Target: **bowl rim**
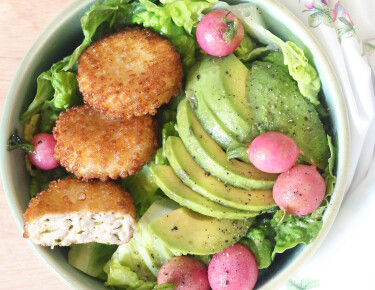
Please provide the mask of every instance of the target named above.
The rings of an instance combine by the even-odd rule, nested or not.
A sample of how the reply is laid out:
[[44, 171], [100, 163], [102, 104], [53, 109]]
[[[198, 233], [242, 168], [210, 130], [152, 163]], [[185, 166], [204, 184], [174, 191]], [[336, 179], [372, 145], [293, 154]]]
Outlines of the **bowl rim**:
[[[304, 248], [293, 261], [274, 277], [269, 280], [261, 289], [275, 289], [281, 286], [316, 252], [331, 228], [339, 209], [345, 194], [350, 147], [350, 139], [349, 122], [346, 103], [343, 92], [335, 72], [328, 58], [315, 37], [300, 19], [284, 6], [275, 0], [247, 0], [275, 15], [282, 15], [284, 24], [288, 27], [293, 27], [293, 31], [310, 50], [314, 57], [315, 66], [328, 72], [325, 76], [332, 89], [336, 94], [332, 102], [339, 107], [335, 110], [338, 129], [337, 147], [339, 147], [337, 159], [337, 179], [333, 195], [323, 217], [323, 226], [314, 242]], [[1, 120], [2, 132], [9, 132], [3, 128], [16, 127], [8, 122], [12, 113], [11, 108], [15, 107], [17, 99], [15, 95], [18, 85], [16, 80], [24, 79], [26, 72], [25, 68], [30, 66], [31, 61], [54, 33], [58, 27], [63, 26], [66, 21], [96, 0], [77, 0], [66, 8], [39, 34], [23, 58], [12, 80], [4, 103]], [[16, 193], [12, 182], [6, 177], [7, 157], [6, 143], [8, 138], [4, 133], [0, 135], [0, 168], [4, 192], [10, 209], [19, 229], [23, 234], [23, 213], [16, 205]], [[62, 267], [50, 253], [28, 240], [27, 242], [40, 259], [67, 285], [72, 288], [90, 289], [78, 280], [72, 279], [71, 275]]]

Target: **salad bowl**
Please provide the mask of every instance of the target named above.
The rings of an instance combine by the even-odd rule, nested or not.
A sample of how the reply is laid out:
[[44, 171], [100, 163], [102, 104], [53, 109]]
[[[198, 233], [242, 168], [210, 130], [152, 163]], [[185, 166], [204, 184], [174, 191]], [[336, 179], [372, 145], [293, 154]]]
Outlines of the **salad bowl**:
[[[256, 287], [263, 289], [275, 289], [283, 285], [320, 246], [332, 225], [337, 214], [345, 192], [347, 171], [349, 159], [349, 138], [348, 119], [344, 97], [334, 71], [319, 44], [305, 26], [294, 15], [275, 0], [250, 0], [240, 2], [250, 2], [258, 6], [270, 31], [284, 40], [289, 40], [295, 43], [304, 50], [306, 56], [317, 69], [322, 85], [325, 103], [330, 110], [334, 142], [337, 148], [337, 160], [335, 170], [337, 180], [332, 198], [323, 218], [323, 226], [316, 240], [308, 246], [300, 245], [295, 248], [277, 256], [271, 266], [265, 270], [261, 271]], [[24, 58], [14, 78], [4, 105], [1, 123], [0, 144], [0, 155], [1, 173], [6, 196], [13, 215], [19, 228], [23, 232], [23, 219], [22, 215], [26, 208], [29, 200], [28, 191], [28, 176], [24, 166], [24, 156], [22, 152], [7, 152], [6, 147], [7, 139], [16, 127], [21, 130], [19, 115], [26, 109], [36, 92], [36, 80], [39, 74], [48, 69], [55, 62], [72, 53], [75, 47], [81, 42], [83, 37], [80, 25], [80, 19], [84, 13], [95, 1], [91, 0], [85, 0], [75, 2], [58, 16], [42, 33], [36, 40]], [[105, 289], [102, 281], [92, 278], [70, 266], [67, 261], [67, 248], [56, 248], [52, 250], [29, 243], [35, 252], [66, 284], [75, 289]], [[238, 1], [226, 1], [230, 4], [238, 4]]]

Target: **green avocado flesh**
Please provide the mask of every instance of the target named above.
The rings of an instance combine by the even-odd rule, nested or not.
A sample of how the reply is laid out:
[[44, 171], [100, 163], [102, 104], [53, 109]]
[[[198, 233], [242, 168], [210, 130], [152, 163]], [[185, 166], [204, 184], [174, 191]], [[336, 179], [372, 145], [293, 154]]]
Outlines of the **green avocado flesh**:
[[219, 219], [200, 214], [183, 207], [161, 217], [150, 224], [149, 228], [154, 235], [164, 243], [166, 247], [186, 254], [205, 255], [216, 253], [236, 243], [246, 234], [252, 223], [252, 219], [243, 220]]
[[277, 175], [264, 173], [256, 168], [252, 165], [234, 159], [228, 160], [226, 154], [222, 149], [208, 134], [201, 125], [199, 121], [190, 108], [186, 99], [180, 102], [177, 113], [177, 129], [182, 140], [186, 148], [194, 159], [204, 170], [227, 184], [237, 187], [247, 189], [268, 189], [272, 188]]
[[106, 279], [106, 274], [104, 271], [104, 267], [107, 262], [111, 259], [112, 254], [116, 251], [117, 247], [116, 245], [111, 245], [96, 243], [89, 243], [85, 244], [75, 244], [71, 245], [68, 254], [68, 260], [69, 264], [83, 272], [93, 277], [96, 277], [102, 279]]
[[251, 137], [259, 133], [251, 116], [251, 112], [248, 106], [245, 88], [249, 71], [241, 61], [232, 54], [226, 57], [218, 58], [206, 56], [191, 69], [187, 78], [186, 93], [190, 104], [204, 128], [211, 136], [222, 148], [227, 149], [231, 146], [250, 141]]
[[237, 219], [243, 219], [256, 216], [260, 213], [258, 212], [245, 211], [224, 206], [223, 205], [212, 201], [199, 194], [196, 193], [184, 184], [174, 172], [170, 166], [162, 165], [154, 165], [150, 168], [156, 183], [167, 196], [181, 205], [204, 215], [218, 218]]
[[272, 190], [250, 190], [242, 189], [230, 186], [218, 180], [203, 169], [194, 161], [193, 157], [189, 154], [180, 138], [171, 136], [167, 139], [166, 146], [166, 155], [176, 175], [188, 186], [194, 191], [213, 201], [224, 205], [228, 207], [250, 211], [259, 211], [268, 209], [274, 207], [275, 203], [273, 199]]
[[246, 87], [248, 100], [252, 114], [262, 132], [277, 131], [285, 134], [291, 137], [297, 144], [299, 148], [303, 153], [302, 160], [311, 163], [315, 163], [319, 168], [323, 169], [327, 166], [327, 162], [329, 157], [329, 149], [327, 141], [327, 137], [322, 123], [313, 105], [309, 103], [300, 93], [296, 83], [289, 74], [287, 67], [266, 62], [254, 62], [250, 68], [250, 73], [247, 80]]

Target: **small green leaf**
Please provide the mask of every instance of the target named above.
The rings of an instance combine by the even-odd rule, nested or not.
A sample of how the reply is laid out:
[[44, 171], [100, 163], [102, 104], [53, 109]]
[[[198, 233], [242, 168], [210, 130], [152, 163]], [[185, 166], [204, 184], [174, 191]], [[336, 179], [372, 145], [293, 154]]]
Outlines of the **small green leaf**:
[[224, 34], [223, 32], [223, 37], [226, 42], [228, 43], [232, 41], [235, 37], [237, 33], [238, 25], [238, 21], [236, 18], [232, 20], [228, 19], [227, 17], [230, 13], [229, 11], [228, 13], [221, 21], [225, 23], [226, 27], [226, 30]]
[[375, 43], [371, 43], [368, 41], [367, 41], [363, 43], [363, 51], [362, 55], [369, 55], [375, 52]]
[[303, 288], [304, 289], [313, 289], [318, 287], [320, 283], [319, 281], [313, 278], [303, 278], [301, 281], [301, 285]]
[[22, 150], [26, 153], [31, 153], [33, 150], [33, 145], [26, 141], [18, 135], [18, 131], [16, 129], [15, 131], [9, 138], [7, 144], [7, 150], [10, 151], [17, 149], [21, 149]]

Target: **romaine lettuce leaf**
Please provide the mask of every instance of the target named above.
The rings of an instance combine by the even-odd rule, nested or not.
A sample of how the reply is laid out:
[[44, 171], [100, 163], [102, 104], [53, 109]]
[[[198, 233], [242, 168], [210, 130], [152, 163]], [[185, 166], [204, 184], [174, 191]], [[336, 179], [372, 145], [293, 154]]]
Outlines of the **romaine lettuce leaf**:
[[271, 225], [271, 218], [261, 217], [263, 218], [258, 218], [252, 227], [247, 234], [240, 242], [250, 249], [252, 253], [253, 253], [259, 269], [267, 268], [271, 264], [272, 260], [272, 253], [275, 246], [275, 232]]
[[273, 34], [267, 29], [265, 24], [259, 11], [255, 5], [250, 3], [247, 3], [231, 6], [225, 3], [221, 2], [213, 9], [220, 9], [224, 8], [234, 13], [242, 21], [245, 31], [262, 43], [267, 45], [275, 50], [281, 50], [284, 56], [284, 64], [288, 66], [289, 72], [293, 79], [297, 81], [299, 89], [302, 95], [315, 105], [319, 104], [318, 96], [321, 86], [318, 75], [315, 69], [308, 61], [304, 54], [303, 50], [293, 43], [289, 41], [285, 42]]
[[[168, 249], [150, 232], [148, 227], [149, 223], [161, 216], [179, 207], [179, 205], [168, 199], [164, 198], [154, 202], [151, 206], [139, 221], [136, 230], [132, 239], [126, 244], [119, 246], [106, 266], [104, 270], [108, 275], [108, 279], [106, 285], [110, 285], [124, 287], [127, 289], [138, 289], [139, 285], [143, 285], [144, 281], [155, 282], [159, 270], [163, 263], [168, 259], [175, 255]], [[155, 283], [149, 283], [145, 287], [152, 287], [144, 289], [152, 289]], [[131, 278], [126, 278], [127, 274]]]
[[148, 0], [139, 0], [145, 6], [147, 10], [153, 12], [157, 15], [163, 18], [168, 18], [169, 16], [178, 27], [183, 27], [188, 34], [192, 35], [192, 31], [194, 27], [196, 27], [199, 21], [203, 16], [202, 11], [212, 6], [217, 0], [202, 1], [182, 0], [160, 0], [162, 6], [158, 6], [150, 1]]
[[333, 192], [334, 188], [334, 185], [336, 181], [336, 176], [334, 176], [333, 172], [334, 164], [335, 166], [336, 149], [333, 144], [332, 141], [332, 137], [328, 135], [327, 135], [329, 150], [330, 148], [330, 157], [328, 160], [328, 164], [323, 174], [323, 178], [325, 179], [326, 187], [326, 197], [330, 196]]
[[76, 78], [76, 72], [66, 72], [61, 70], [69, 61], [71, 57], [67, 57], [53, 65], [51, 69], [41, 74], [37, 80], [37, 94], [25, 113], [21, 117], [21, 122], [28, 123], [35, 114], [40, 114], [41, 118], [39, 125], [38, 131], [43, 132], [51, 132], [51, 131], [60, 112], [71, 106], [73, 106], [81, 102], [81, 96], [78, 90], [78, 84]]
[[118, 259], [112, 259], [109, 264], [104, 268], [108, 276], [107, 281], [105, 284], [107, 286], [116, 286], [116, 288], [132, 290], [151, 290], [156, 286], [156, 282], [149, 282], [139, 279], [138, 275], [128, 267], [121, 264]]
[[[188, 34], [183, 28], [176, 25], [173, 21], [171, 17], [166, 15], [165, 13], [161, 13], [161, 7], [155, 6], [152, 2], [146, 1], [141, 1], [148, 6], [146, 7], [139, 7], [134, 13], [132, 17], [132, 22], [143, 25], [144, 27], [148, 27], [159, 33], [169, 39], [181, 56], [185, 69], [192, 66], [195, 62], [195, 50], [197, 45], [194, 37]], [[153, 8], [158, 7], [157, 10]]]
[[150, 166], [155, 162], [151, 161], [150, 163], [144, 165], [142, 169], [135, 174], [119, 181], [122, 187], [124, 187], [133, 197], [135, 205], [137, 217], [139, 218], [143, 216], [143, 215], [154, 201], [161, 198], [161, 194], [157, 193], [159, 188], [154, 181], [154, 180], [150, 171]]
[[157, 161], [156, 159], [156, 164], [167, 165], [169, 165], [168, 158], [167, 160], [166, 153], [166, 142], [169, 136], [178, 136], [178, 133], [176, 129], [175, 130], [176, 122], [171, 122], [165, 123], [162, 130], [162, 147], [158, 150], [161, 150], [161, 157], [160, 155]]
[[207, 266], [208, 266], [213, 256], [214, 255], [193, 255], [193, 258], [203, 263]]
[[276, 243], [272, 253], [272, 257], [274, 257], [276, 253], [282, 253], [286, 250], [292, 248], [301, 243], [309, 244], [315, 239], [319, 232], [322, 226], [321, 214], [317, 215], [312, 214], [303, 216], [294, 216], [289, 214], [282, 210], [276, 212], [271, 221], [271, 225], [276, 233], [275, 240]]
[[173, 290], [175, 289], [174, 284], [170, 283], [163, 283], [165, 284], [160, 284], [155, 286], [153, 289], [154, 290]]

